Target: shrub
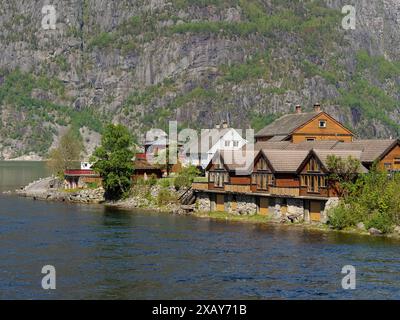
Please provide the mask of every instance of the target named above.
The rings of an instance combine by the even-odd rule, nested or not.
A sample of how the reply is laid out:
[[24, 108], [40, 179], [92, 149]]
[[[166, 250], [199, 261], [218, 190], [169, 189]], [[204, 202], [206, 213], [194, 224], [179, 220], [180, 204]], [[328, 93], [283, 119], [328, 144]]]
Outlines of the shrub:
[[158, 205], [167, 205], [167, 204], [176, 202], [176, 197], [167, 189], [161, 189], [158, 195], [157, 199]]
[[354, 216], [349, 208], [343, 203], [342, 203], [337, 207], [332, 209], [330, 213], [329, 214], [329, 225], [333, 228], [338, 230], [342, 230], [348, 227], [354, 226], [356, 223], [354, 220]]
[[149, 186], [153, 186], [157, 184], [157, 176], [155, 174], [151, 174], [147, 181], [146, 182]]
[[174, 183], [174, 185], [177, 191], [178, 190], [184, 188], [189, 188], [191, 184], [191, 183], [190, 179], [187, 176], [181, 175], [177, 177], [176, 176]]
[[375, 228], [385, 233], [390, 233], [393, 229], [393, 223], [389, 216], [385, 214], [378, 212], [374, 212], [367, 222], [365, 222], [366, 229]]
[[163, 188], [169, 188], [171, 185], [172, 180], [168, 178], [164, 178], [159, 180], [159, 185]]

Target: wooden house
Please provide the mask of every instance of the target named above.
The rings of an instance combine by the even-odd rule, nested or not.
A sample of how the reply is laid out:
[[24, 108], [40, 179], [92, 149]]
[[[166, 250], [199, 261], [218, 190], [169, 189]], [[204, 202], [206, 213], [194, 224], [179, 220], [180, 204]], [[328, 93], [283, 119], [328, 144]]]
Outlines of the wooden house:
[[273, 142], [284, 141], [289, 141], [296, 144], [305, 141], [309, 141], [332, 140], [336, 141], [349, 142], [353, 141], [354, 134], [342, 124], [327, 113], [322, 111], [319, 104], [315, 104], [313, 112], [303, 112], [300, 106], [296, 106], [296, 113], [285, 115], [262, 129], [255, 135], [256, 142], [267, 141]]

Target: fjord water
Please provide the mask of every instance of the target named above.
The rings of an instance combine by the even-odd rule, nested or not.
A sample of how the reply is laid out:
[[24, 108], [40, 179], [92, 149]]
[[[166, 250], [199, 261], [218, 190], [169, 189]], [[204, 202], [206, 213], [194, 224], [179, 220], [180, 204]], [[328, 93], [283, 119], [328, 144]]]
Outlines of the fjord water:
[[[10, 196], [0, 196], [0, 299], [7, 299], [108, 299], [193, 299], [200, 298], [209, 299], [226, 298], [249, 299], [375, 299], [400, 299], [400, 243], [390, 239], [330, 233], [314, 232], [296, 228], [211, 221], [202, 219], [136, 211], [121, 211], [98, 205], [89, 206], [42, 202]], [[41, 290], [41, 270], [44, 265], [54, 265], [57, 273], [57, 289], [53, 291]], [[343, 290], [341, 286], [342, 277], [341, 270], [344, 265], [352, 265], [357, 269], [357, 290]]]

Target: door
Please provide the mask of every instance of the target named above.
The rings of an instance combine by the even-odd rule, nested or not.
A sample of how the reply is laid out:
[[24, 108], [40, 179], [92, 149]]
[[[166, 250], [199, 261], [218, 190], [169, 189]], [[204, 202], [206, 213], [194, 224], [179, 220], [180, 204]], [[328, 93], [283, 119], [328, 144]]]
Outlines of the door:
[[217, 194], [216, 199], [216, 210], [217, 212], [221, 212], [225, 211], [224, 204], [224, 195], [222, 194]]
[[260, 200], [259, 214], [262, 215], [268, 215], [269, 211], [269, 199], [265, 197], [261, 197]]
[[311, 201], [310, 204], [310, 220], [316, 222], [320, 222], [321, 220], [321, 202], [317, 201]]

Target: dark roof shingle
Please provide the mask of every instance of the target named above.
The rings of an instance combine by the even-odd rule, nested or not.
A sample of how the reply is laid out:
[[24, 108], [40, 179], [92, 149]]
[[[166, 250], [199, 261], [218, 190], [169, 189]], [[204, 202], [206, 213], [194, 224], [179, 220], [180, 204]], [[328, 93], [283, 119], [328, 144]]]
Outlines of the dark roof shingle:
[[307, 113], [288, 114], [281, 117], [259, 131], [254, 137], [277, 136], [286, 136], [292, 133], [296, 129], [302, 125], [308, 122], [317, 116], [321, 112], [311, 112]]

